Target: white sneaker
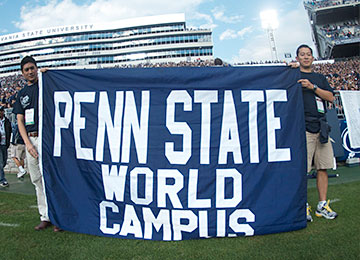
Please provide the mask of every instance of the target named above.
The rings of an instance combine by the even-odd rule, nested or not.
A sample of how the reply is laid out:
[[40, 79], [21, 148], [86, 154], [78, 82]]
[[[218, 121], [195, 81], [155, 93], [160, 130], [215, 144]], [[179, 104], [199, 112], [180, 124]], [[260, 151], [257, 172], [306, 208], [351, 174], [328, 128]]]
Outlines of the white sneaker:
[[329, 207], [329, 204], [330, 200], [328, 200], [324, 206], [320, 208], [318, 207], [315, 213], [316, 216], [319, 217], [323, 217], [327, 219], [334, 219], [339, 215]]
[[313, 222], [313, 219], [311, 215], [311, 205], [310, 207], [308, 203], [307, 202], [306, 214], [307, 218], [307, 222]]
[[3, 187], [8, 187], [9, 185], [7, 181], [2, 182], [4, 183], [0, 183], [0, 186]]
[[19, 179], [23, 177], [27, 172], [25, 169], [22, 171], [19, 170], [18, 174], [17, 172], [17, 178], [19, 178]]

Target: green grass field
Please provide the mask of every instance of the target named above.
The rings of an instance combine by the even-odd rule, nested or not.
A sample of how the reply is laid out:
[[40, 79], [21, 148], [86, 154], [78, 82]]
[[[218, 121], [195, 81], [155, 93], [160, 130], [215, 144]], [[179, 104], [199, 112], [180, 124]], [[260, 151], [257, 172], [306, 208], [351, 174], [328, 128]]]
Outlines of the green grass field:
[[[314, 222], [310, 223], [307, 228], [299, 231], [252, 237], [218, 238], [172, 242], [167, 242], [115, 239], [68, 232], [54, 233], [51, 228], [38, 232], [34, 231], [34, 227], [39, 221], [36, 205], [36, 197], [31, 195], [12, 193], [2, 190], [0, 194], [0, 259], [72, 259], [76, 260], [85, 259], [339, 259], [343, 260], [352, 259], [360, 259], [360, 204], [357, 200], [360, 196], [360, 171], [358, 167], [345, 175], [347, 169], [343, 169], [344, 174], [340, 174], [340, 178], [330, 179], [330, 183], [328, 197], [334, 202], [330, 205], [340, 216], [334, 220], [328, 220], [314, 217]], [[308, 201], [314, 207], [317, 202], [317, 192], [314, 184], [316, 180], [309, 180]], [[351, 173], [356, 177], [350, 178]]]

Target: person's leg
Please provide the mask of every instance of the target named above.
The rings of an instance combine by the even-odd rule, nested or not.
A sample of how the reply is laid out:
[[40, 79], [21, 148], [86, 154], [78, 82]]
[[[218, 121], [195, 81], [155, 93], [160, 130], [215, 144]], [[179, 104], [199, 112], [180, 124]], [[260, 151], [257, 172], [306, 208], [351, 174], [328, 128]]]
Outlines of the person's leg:
[[6, 166], [8, 157], [8, 151], [6, 146], [4, 146], [6, 145], [2, 146], [3, 158], [3, 168]]
[[24, 159], [22, 159], [18, 162], [20, 162], [20, 166], [24, 167]]
[[[44, 221], [49, 222], [49, 221], [46, 198], [44, 193], [42, 177], [39, 167], [39, 160], [36, 158], [32, 157], [32, 156], [26, 149], [26, 155], [30, 177], [31, 181], [35, 187], [37, 199], [38, 208], [40, 215], [41, 222], [42, 221]], [[34, 146], [37, 148], [37, 138], [33, 137], [29, 137]]]
[[19, 171], [18, 177], [20, 177], [20, 178], [26, 174], [27, 172], [24, 167], [24, 160], [26, 156], [25, 153], [25, 145], [19, 144], [15, 147], [17, 147], [16, 152], [16, 157], [18, 158], [20, 165], [19, 167], [18, 165]]
[[12, 154], [12, 158], [18, 168], [19, 172], [17, 174], [17, 178], [22, 179], [22, 178], [27, 172], [24, 168], [24, 156], [22, 153], [21, 146], [19, 145], [13, 145], [11, 149]]
[[320, 143], [319, 139], [318, 138], [316, 145], [316, 149], [314, 159], [314, 163], [317, 170], [317, 186], [319, 198], [319, 201], [326, 201], [327, 197], [328, 185], [328, 178], [327, 169], [329, 169], [333, 168], [334, 162], [333, 157], [334, 159], [332, 147], [330, 140], [326, 143], [324, 144]]
[[19, 158], [13, 157], [12, 156], [12, 160], [13, 160], [17, 167], [21, 166], [21, 164], [19, 160], [17, 159]]
[[315, 152], [316, 145], [316, 140], [318, 135], [312, 133], [306, 132], [306, 139], [307, 157], [307, 173], [311, 172], [313, 160]]
[[19, 155], [19, 149], [20, 145], [16, 145], [12, 144], [10, 147], [10, 151], [11, 157], [17, 167], [18, 167], [19, 171], [17, 175], [18, 178], [22, 178], [26, 173], [26, 171], [23, 167], [24, 163], [20, 156]]
[[[317, 134], [306, 132], [306, 138], [307, 156], [307, 173], [311, 172], [313, 159], [315, 151], [315, 145], [317, 137]], [[312, 223], [313, 219], [311, 215], [311, 207], [307, 202], [306, 207], [306, 213], [307, 221]]]
[[327, 170], [321, 169], [322, 170], [317, 170], [317, 187], [318, 191], [319, 201], [326, 201], [327, 196], [328, 184], [328, 177]]
[[332, 146], [329, 140], [326, 144], [322, 144], [318, 140], [315, 156], [315, 166], [317, 170], [317, 185], [319, 200], [315, 214], [318, 217], [323, 217], [327, 219], [334, 219], [337, 217], [337, 213], [332, 210], [329, 205], [329, 200], [327, 203], [328, 180], [327, 169], [333, 168], [334, 162], [333, 158], [334, 158]]
[[13, 160], [18, 168], [17, 178], [22, 179], [27, 172], [24, 168], [23, 165], [24, 167], [24, 160], [21, 160], [21, 161], [16, 157], [12, 157]]
[[7, 148], [3, 145], [0, 145], [0, 184], [8, 183], [7, 182], [7, 181], [5, 177], [4, 168], [5, 167], [4, 160], [5, 156], [4, 152], [4, 148]]

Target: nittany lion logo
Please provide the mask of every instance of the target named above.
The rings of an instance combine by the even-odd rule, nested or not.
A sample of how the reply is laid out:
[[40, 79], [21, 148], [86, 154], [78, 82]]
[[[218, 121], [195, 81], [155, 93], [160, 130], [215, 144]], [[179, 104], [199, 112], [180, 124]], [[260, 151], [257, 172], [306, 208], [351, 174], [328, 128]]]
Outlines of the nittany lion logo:
[[349, 134], [348, 127], [346, 127], [343, 131], [341, 135], [343, 144], [342, 144], [345, 150], [349, 152], [349, 157], [352, 158], [357, 154], [360, 154], [360, 149], [358, 148], [352, 148], [350, 144]]
[[29, 96], [25, 95], [27, 96], [24, 96], [20, 97], [20, 102], [22, 106], [24, 109], [28, 106], [30, 105], [30, 100]]

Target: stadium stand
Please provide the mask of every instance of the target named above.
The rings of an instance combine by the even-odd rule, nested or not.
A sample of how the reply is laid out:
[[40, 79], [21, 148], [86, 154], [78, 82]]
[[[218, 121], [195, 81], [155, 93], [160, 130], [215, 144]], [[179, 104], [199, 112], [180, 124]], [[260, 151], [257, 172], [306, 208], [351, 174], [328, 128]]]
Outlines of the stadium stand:
[[318, 52], [321, 59], [331, 59], [360, 56], [360, 24], [359, 20], [360, 14], [360, 0], [323, 0], [321, 1], [304, 1], [304, 6], [308, 13], [314, 41]]
[[360, 72], [360, 59], [349, 59], [351, 60], [339, 61], [332, 64], [328, 63], [318, 64], [314, 65], [314, 71], [322, 74], [326, 76], [327, 80], [334, 90], [359, 90], [360, 86], [360, 80], [359, 82]]
[[106, 68], [131, 64], [135, 66], [140, 63], [146, 63], [191, 61], [213, 59], [212, 29], [204, 29], [186, 28], [185, 13], [172, 14], [125, 19], [108, 23], [98, 23], [78, 25], [71, 25], [46, 28], [4, 35], [0, 35], [0, 76], [6, 76], [17, 72], [20, 68], [20, 60], [27, 55], [33, 56], [37, 61], [38, 68], [88, 69]]
[[[360, 57], [355, 57], [353, 58], [330, 63], [325, 62], [314, 64], [314, 71], [324, 74], [332, 87], [334, 88], [336, 101], [334, 103], [339, 117], [344, 117], [338, 90], [360, 90]], [[4, 77], [0, 77], [1, 86], [0, 93], [0, 105], [10, 108], [15, 99], [16, 93], [24, 86], [25, 82], [21, 74], [16, 74]], [[176, 63], [177, 62], [149, 63], [142, 63], [134, 65], [128, 64], [129, 65], [113, 66], [116, 68], [145, 68], [168, 67], [196, 67], [215, 66], [215, 60], [205, 60], [197, 59], [199, 60], [188, 62], [184, 61]], [[270, 61], [266, 62], [260, 63], [250, 62], [244, 64], [248, 65], [271, 65]], [[221, 66], [230, 66], [229, 64], [224, 62]], [[274, 64], [278, 64], [281, 62], [275, 62]]]
[[337, 61], [333, 63], [328, 63], [314, 64], [314, 71], [325, 75], [330, 85], [334, 89], [334, 93], [335, 101], [329, 106], [334, 106], [337, 112], [338, 118], [344, 118], [344, 113], [339, 91], [342, 90], [350, 90], [354, 91], [356, 90], [360, 90], [360, 60], [358, 56], [354, 58], [341, 61]]

